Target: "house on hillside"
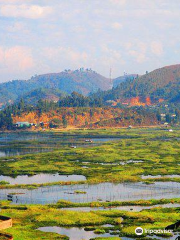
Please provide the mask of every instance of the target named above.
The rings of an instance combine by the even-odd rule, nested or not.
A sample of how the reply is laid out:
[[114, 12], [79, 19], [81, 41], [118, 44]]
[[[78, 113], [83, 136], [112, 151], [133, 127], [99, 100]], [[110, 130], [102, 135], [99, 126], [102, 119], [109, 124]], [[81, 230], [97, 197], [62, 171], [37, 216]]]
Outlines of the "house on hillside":
[[27, 122], [16, 122], [15, 127], [19, 128], [30, 127], [31, 125], [31, 123]]
[[166, 119], [166, 114], [165, 113], [161, 113], [160, 116], [161, 121], [165, 121]]

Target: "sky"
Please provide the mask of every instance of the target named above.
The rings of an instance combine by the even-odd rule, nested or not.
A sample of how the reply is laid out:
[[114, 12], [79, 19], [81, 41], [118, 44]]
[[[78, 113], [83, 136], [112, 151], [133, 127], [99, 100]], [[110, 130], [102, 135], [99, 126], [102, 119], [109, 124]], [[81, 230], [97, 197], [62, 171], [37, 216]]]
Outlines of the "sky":
[[53, 72], [60, 72], [66, 69], [91, 68], [104, 76], [109, 77], [110, 68], [112, 68], [112, 76], [113, 78], [123, 75], [125, 72], [129, 74], [134, 73], [143, 74], [147, 71], [151, 71], [164, 66], [180, 63], [180, 0], [0, 0], [0, 82], [3, 82], [16, 79], [28, 79], [37, 74], [41, 74]]

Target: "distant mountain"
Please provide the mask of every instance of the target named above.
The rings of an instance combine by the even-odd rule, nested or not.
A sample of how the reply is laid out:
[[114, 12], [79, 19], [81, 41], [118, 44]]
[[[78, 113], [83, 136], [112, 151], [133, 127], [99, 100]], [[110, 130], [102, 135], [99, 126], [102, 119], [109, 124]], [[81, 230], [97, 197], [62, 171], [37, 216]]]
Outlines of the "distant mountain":
[[104, 101], [113, 100], [124, 104], [137, 105], [149, 105], [157, 103], [164, 101], [171, 102], [175, 102], [180, 101], [180, 64], [178, 65], [174, 65], [161, 68], [136, 78], [129, 79], [121, 83], [116, 87], [111, 90], [106, 91], [97, 93], [102, 97]]
[[138, 74], [131, 74], [122, 76], [119, 77], [114, 79], [113, 82], [113, 87], [117, 87], [120, 83], [125, 82], [127, 80], [134, 80], [132, 79], [137, 78]]
[[66, 70], [60, 73], [53, 73], [36, 76], [33, 77], [29, 80], [16, 80], [5, 83], [0, 84], [0, 105], [13, 102], [19, 98], [23, 97], [26, 93], [28, 95], [33, 91], [41, 88], [50, 89], [55, 89], [69, 94], [75, 91], [82, 94], [87, 95], [88, 93], [97, 91], [99, 89], [103, 90], [107, 90], [111, 88], [111, 83], [110, 79], [106, 78], [101, 75], [90, 69], [81, 69], [73, 71], [70, 70]]
[[113, 80], [113, 87], [111, 90], [112, 84], [111, 80], [89, 69], [82, 69], [73, 71], [69, 70], [66, 70], [60, 73], [54, 73], [35, 76], [30, 79], [25, 81], [21, 80], [17, 80], [0, 84], [0, 106], [7, 103], [11, 103], [22, 98], [30, 103], [36, 102], [39, 99], [43, 99], [57, 101], [62, 94], [69, 94], [74, 91], [86, 96], [91, 92], [91, 98], [98, 99], [98, 102], [102, 100], [109, 105], [115, 106], [121, 104], [131, 106], [141, 106], [156, 104], [163, 102], [171, 102], [175, 103], [180, 102], [180, 64], [178, 65], [174, 65], [161, 68], [141, 76], [133, 74], [117, 78]]
[[[20, 97], [23, 98], [25, 103], [31, 103], [33, 105], [37, 104], [38, 100], [44, 100], [51, 102], [49, 101], [57, 102], [61, 96], [61, 99], [67, 95], [63, 92], [57, 89], [53, 89], [39, 88], [40, 89], [36, 89]], [[18, 98], [17, 101], [20, 101], [20, 98]]]

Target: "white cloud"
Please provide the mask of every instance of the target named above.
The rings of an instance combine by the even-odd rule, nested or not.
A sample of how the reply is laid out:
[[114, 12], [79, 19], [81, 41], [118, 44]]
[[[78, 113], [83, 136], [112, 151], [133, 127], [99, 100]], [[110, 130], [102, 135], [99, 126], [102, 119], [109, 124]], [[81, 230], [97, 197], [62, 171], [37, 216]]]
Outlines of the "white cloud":
[[34, 67], [34, 63], [31, 51], [29, 48], [20, 46], [15, 46], [10, 48], [0, 47], [0, 66], [1, 70], [6, 71], [8, 72], [11, 68], [11, 71], [19, 72], [23, 72]]
[[37, 5], [29, 5], [24, 4], [20, 5], [4, 5], [0, 6], [0, 15], [4, 17], [24, 18], [36, 19], [45, 17], [51, 13], [52, 13], [52, 8], [48, 6], [44, 6], [44, 7]]
[[[17, 4], [24, 2], [24, 0], [0, 0], [0, 4], [14, 4], [17, 3], [15, 4], [19, 3]], [[30, 2], [32, 0], [26, 0], [26, 2]]]
[[167, 29], [171, 29], [173, 26], [173, 24], [168, 22], [160, 21], [159, 21], [154, 24], [160, 29], [167, 30]]
[[[3, 80], [10, 80], [16, 77], [25, 77], [35, 73], [58, 72], [65, 68], [92, 67], [97, 71], [109, 75], [109, 69], [111, 65], [113, 69], [113, 73], [117, 76], [122, 74], [124, 70], [141, 73], [147, 70], [152, 70], [161, 64], [162, 66], [179, 61], [178, 54], [171, 54], [178, 51], [180, 39], [179, 33], [180, 29], [180, 0], [174, 0], [95, 0], [91, 1], [83, 0], [70, 0], [66, 1], [60, 0], [0, 0], [0, 47], [2, 44], [0, 66], [2, 75], [2, 67], [7, 72]], [[16, 57], [16, 51], [20, 56], [20, 49], [13, 50], [14, 47], [9, 48], [9, 46], [25, 46], [27, 50], [21, 48], [21, 54], [22, 62]], [[36, 63], [33, 68], [27, 68], [28, 64], [25, 64], [27, 58], [29, 63], [33, 61], [31, 51], [27, 49], [32, 49], [34, 59]], [[27, 70], [23, 75], [20, 66], [23, 62]], [[30, 21], [28, 19], [43, 19], [43, 21]], [[7, 56], [7, 54], [13, 56], [13, 60]], [[13, 17], [13, 19], [4, 19], [7, 17]], [[19, 68], [19, 74], [15, 74]], [[13, 61], [15, 66], [13, 71]]]
[[27, 32], [29, 31], [25, 28], [25, 24], [22, 22], [16, 22], [12, 23], [12, 25], [8, 26], [7, 26], [6, 30], [7, 28], [7, 31], [15, 33], [17, 33], [18, 31], [23, 32], [21, 31], [26, 32]]
[[119, 30], [123, 28], [123, 24], [122, 24], [118, 22], [114, 22], [113, 24], [112, 22], [112, 28], [116, 30]]
[[147, 44], [144, 42], [142, 42], [137, 40], [132, 43], [130, 42], [125, 44], [125, 46], [128, 51], [127, 53], [134, 58], [137, 63], [144, 63], [147, 59]]
[[117, 5], [118, 5], [122, 6], [126, 4], [127, 0], [110, 0], [110, 3]]
[[[0, 0], [0, 4], [20, 4], [24, 3], [24, 0]], [[31, 2], [34, 0], [26, 0], [26, 4], [27, 2]]]
[[[64, 60], [69, 62], [69, 64], [76, 64], [77, 66], [81, 65], [82, 66], [81, 64], [86, 63], [87, 60], [88, 62], [88, 54], [86, 52], [82, 51], [82, 52], [74, 50], [74, 49], [67, 47], [69, 48], [61, 47], [56, 48], [50, 47], [52, 48], [46, 48], [43, 50], [44, 54], [45, 57], [52, 61], [59, 62], [60, 64], [61, 60], [63, 64], [64, 62]], [[63, 55], [63, 59], [62, 57]]]
[[157, 56], [161, 56], [163, 53], [163, 46], [161, 42], [153, 41], [151, 44], [151, 49], [152, 53], [156, 55]]
[[50, 61], [52, 66], [54, 67], [45, 71], [47, 71], [51, 70], [52, 71], [61, 71], [66, 68], [72, 69], [76, 69], [81, 67], [90, 68], [90, 67], [95, 70], [96, 70], [102, 74], [107, 75], [105, 74], [109, 75], [109, 70], [112, 66], [114, 70], [120, 66], [125, 64], [125, 61], [123, 60], [121, 52], [107, 47], [108, 46], [102, 45], [99, 50], [100, 50], [100, 54], [96, 56], [96, 49], [92, 48], [91, 53], [84, 51], [78, 51], [72, 48], [61, 47], [55, 48], [52, 47], [43, 49], [43, 54], [44, 62], [42, 66], [43, 70], [49, 61]]
[[145, 53], [133, 50], [129, 51], [129, 54], [134, 57], [137, 63], [142, 63], [146, 61], [146, 57]]

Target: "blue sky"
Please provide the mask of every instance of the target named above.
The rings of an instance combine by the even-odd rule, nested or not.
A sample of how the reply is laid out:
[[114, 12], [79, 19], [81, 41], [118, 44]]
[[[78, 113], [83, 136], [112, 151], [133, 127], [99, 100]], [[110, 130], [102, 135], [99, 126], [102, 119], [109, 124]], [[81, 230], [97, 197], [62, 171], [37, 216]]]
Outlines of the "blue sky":
[[143, 74], [146, 70], [150, 71], [163, 66], [180, 63], [180, 0], [69, 0], [0, 0], [0, 82], [8, 81], [14, 79], [27, 79], [36, 74], [41, 74], [51, 72], [59, 72], [65, 69], [76, 69], [82, 67], [91, 68], [105, 76], [109, 77], [109, 69], [112, 68], [112, 73], [113, 77], [123, 75], [124, 71], [128, 73], [136, 73]]

